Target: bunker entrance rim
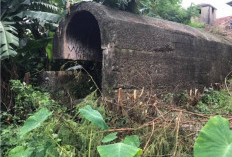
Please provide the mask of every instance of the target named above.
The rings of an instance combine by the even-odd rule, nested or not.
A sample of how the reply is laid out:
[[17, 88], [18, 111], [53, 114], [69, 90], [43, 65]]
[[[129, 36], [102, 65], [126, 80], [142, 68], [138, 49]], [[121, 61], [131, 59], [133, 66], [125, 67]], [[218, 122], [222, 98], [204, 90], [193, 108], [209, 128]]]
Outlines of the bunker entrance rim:
[[101, 40], [100, 29], [97, 21], [93, 15], [90, 12], [86, 11], [79, 11], [74, 14], [71, 18], [66, 31], [66, 37], [68, 45], [69, 52], [78, 62], [90, 74], [97, 85], [98, 86], [97, 88], [101, 89], [102, 71], [102, 57]]

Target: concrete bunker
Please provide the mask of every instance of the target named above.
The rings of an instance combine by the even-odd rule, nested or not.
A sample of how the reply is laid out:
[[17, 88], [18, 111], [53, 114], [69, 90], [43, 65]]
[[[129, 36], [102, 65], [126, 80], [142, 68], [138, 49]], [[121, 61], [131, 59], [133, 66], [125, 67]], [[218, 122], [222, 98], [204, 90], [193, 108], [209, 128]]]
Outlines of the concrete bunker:
[[100, 70], [102, 75], [100, 82], [103, 93], [107, 96], [113, 96], [119, 88], [128, 91], [145, 89], [155, 93], [166, 92], [176, 92], [185, 89], [202, 88], [213, 83], [223, 82], [225, 77], [232, 69], [232, 42], [197, 29], [177, 23], [149, 17], [141, 16], [122, 11], [117, 10], [92, 2], [82, 2], [73, 6], [69, 15], [62, 20], [56, 33], [54, 40], [54, 48], [53, 57], [60, 59], [68, 59], [77, 60], [96, 61], [100, 62], [102, 66]]

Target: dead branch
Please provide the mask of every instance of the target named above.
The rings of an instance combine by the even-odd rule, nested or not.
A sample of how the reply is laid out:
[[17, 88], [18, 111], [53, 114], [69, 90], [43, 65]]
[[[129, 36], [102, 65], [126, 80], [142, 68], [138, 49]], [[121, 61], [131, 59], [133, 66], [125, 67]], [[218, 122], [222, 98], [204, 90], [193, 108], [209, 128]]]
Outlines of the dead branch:
[[183, 112], [180, 112], [177, 118], [176, 122], [177, 126], [176, 135], [176, 142], [174, 151], [172, 157], [175, 157], [176, 155], [177, 150], [178, 146], [179, 133], [180, 125], [180, 121], [182, 113]]
[[152, 127], [152, 131], [150, 136], [145, 145], [143, 149], [143, 151], [144, 153], [147, 148], [152, 136], [153, 136], [154, 132], [155, 124], [153, 120]]
[[228, 78], [231, 73], [232, 75], [232, 71], [229, 73], [228, 74], [225, 78], [225, 86], [229, 95], [231, 96], [231, 94], [227, 84], [227, 76]]

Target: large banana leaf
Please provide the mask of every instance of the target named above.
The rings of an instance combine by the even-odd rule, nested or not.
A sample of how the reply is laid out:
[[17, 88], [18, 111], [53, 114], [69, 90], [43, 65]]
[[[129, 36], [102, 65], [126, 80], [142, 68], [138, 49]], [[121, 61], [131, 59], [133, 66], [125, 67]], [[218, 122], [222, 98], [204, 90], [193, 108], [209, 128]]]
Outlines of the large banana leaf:
[[41, 109], [28, 118], [25, 122], [19, 133], [21, 137], [25, 135], [25, 134], [38, 127], [53, 113], [51, 112], [46, 108], [41, 108]]
[[124, 140], [123, 139], [122, 143], [137, 147], [141, 146], [140, 145], [139, 137], [137, 135], [134, 135], [130, 136], [126, 136]]
[[107, 124], [105, 122], [102, 116], [97, 110], [93, 110], [91, 106], [87, 105], [85, 108], [79, 109], [79, 111], [84, 118], [90, 121], [97, 126], [103, 129], [107, 129], [109, 128]]
[[20, 13], [16, 15], [21, 18], [22, 18], [26, 17], [30, 19], [36, 19], [41, 22], [46, 22], [50, 23], [50, 22], [54, 23], [58, 23], [61, 17], [60, 15], [52, 13], [46, 12], [38, 11], [26, 10], [28, 11], [23, 11]]
[[26, 149], [22, 146], [18, 146], [14, 148], [9, 152], [9, 157], [30, 157], [33, 152], [33, 149], [29, 147], [29, 148]]
[[1, 60], [8, 58], [11, 56], [14, 56], [18, 53], [15, 50], [15, 48], [19, 46], [19, 40], [17, 36], [17, 31], [15, 27], [11, 25], [15, 23], [12, 22], [0, 21], [0, 37], [1, 41], [0, 48], [0, 54]]
[[[25, 29], [28, 29], [28, 20], [25, 19], [35, 20], [34, 19], [38, 20], [41, 26], [44, 26], [45, 23], [48, 23], [56, 27], [61, 17], [59, 14], [63, 15], [62, 12], [65, 7], [64, 2], [63, 0], [43, 0], [39, 1], [35, 0], [2, 0], [1, 3], [1, 12], [2, 10], [0, 25], [0, 59], [2, 60], [8, 58], [11, 56], [13, 57], [17, 54], [16, 49], [19, 45], [19, 40], [17, 30], [13, 24], [17, 21], [17, 26], [19, 26]], [[12, 21], [10, 22], [5, 22], [7, 21]], [[51, 44], [48, 45], [51, 47]], [[41, 10], [39, 11], [36, 10]]]
[[115, 133], [111, 133], [104, 137], [104, 140], [103, 138], [102, 143], [105, 143], [110, 142], [116, 139], [117, 137], [117, 132], [113, 132]]
[[194, 156], [197, 157], [231, 157], [232, 155], [232, 131], [228, 128], [230, 128], [230, 124], [228, 120], [220, 116], [216, 116], [211, 118], [210, 119], [202, 129], [195, 143], [194, 148]]
[[131, 157], [140, 156], [138, 155], [142, 154], [142, 150], [141, 149], [134, 146], [129, 145], [122, 143], [116, 143], [114, 144], [98, 146], [97, 149], [101, 157]]

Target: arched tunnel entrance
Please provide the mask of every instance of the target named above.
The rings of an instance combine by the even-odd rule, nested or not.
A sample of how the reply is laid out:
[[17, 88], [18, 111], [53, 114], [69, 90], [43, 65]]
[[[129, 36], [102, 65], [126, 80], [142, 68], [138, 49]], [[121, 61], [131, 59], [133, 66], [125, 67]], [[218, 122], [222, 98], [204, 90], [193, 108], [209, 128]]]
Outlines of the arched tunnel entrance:
[[101, 61], [102, 57], [101, 48], [101, 40], [100, 31], [97, 20], [95, 18], [92, 14], [87, 11], [81, 11], [72, 16], [72, 17], [67, 27], [66, 33], [66, 37], [69, 51], [70, 51], [69, 58], [75, 58], [78, 60], [80, 60]]
[[71, 18], [66, 30], [66, 38], [68, 46], [69, 54], [68, 58], [75, 60], [85, 69], [81, 71], [84, 73], [88, 72], [91, 76], [93, 80], [87, 80], [90, 81], [95, 81], [94, 84], [96, 83], [99, 89], [100, 88], [101, 90], [102, 72], [102, 57], [101, 40], [100, 29], [97, 21], [93, 15], [90, 12], [86, 11], [81, 11], [76, 13], [71, 17]]

